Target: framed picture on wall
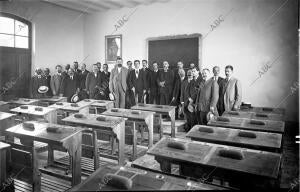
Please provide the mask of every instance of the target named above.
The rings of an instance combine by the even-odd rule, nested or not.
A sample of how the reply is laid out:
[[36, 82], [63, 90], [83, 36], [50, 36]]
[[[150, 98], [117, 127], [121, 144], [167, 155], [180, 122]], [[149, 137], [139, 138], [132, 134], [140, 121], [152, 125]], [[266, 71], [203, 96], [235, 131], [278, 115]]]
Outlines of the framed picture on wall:
[[109, 36], [105, 36], [105, 60], [107, 64], [115, 64], [117, 57], [122, 57], [122, 35], [107, 35]]

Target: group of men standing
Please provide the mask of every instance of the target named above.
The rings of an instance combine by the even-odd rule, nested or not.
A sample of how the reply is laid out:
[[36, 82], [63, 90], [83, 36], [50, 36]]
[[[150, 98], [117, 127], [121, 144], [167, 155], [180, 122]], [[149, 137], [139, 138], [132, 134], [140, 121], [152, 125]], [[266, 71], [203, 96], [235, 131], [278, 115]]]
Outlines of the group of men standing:
[[218, 66], [213, 67], [213, 77], [210, 76], [210, 70], [206, 68], [200, 73], [199, 69], [191, 64], [186, 71], [183, 67], [184, 65], [182, 61], [178, 61], [176, 70], [170, 70], [168, 61], [163, 61], [163, 69], [159, 70], [157, 62], [153, 61], [151, 71], [148, 67], [147, 60], [142, 60], [142, 67], [139, 60], [132, 61], [127, 61], [127, 69], [123, 64], [122, 58], [118, 57], [114, 67], [109, 74], [107, 64], [102, 65], [104, 70], [100, 71], [101, 67], [100, 63], [93, 64], [91, 73], [86, 70], [86, 65], [82, 64], [80, 70], [76, 61], [72, 68], [68, 64], [63, 72], [60, 65], [56, 65], [56, 73], [51, 76], [49, 74], [49, 69], [46, 69], [43, 76], [41, 69], [36, 70], [36, 74], [32, 79], [32, 97], [37, 98], [42, 97], [37, 91], [38, 86], [45, 85], [50, 88], [46, 95], [66, 96], [71, 103], [71, 98], [76, 92], [81, 100], [85, 98], [108, 100], [114, 100], [115, 108], [129, 108], [137, 103], [145, 103], [176, 106], [176, 117], [184, 117], [187, 121], [186, 132], [196, 124], [207, 124], [207, 120], [208, 113], [215, 115], [221, 115], [225, 111], [237, 110], [241, 103], [242, 94], [240, 81], [232, 76], [233, 71], [233, 67], [229, 65], [225, 67], [225, 78], [219, 77], [220, 69]]
[[217, 65], [213, 69], [213, 77], [210, 76], [210, 70], [206, 68], [200, 73], [197, 67], [191, 67], [187, 70], [184, 70], [182, 61], [178, 61], [176, 70], [170, 70], [168, 61], [163, 61], [163, 69], [159, 70], [157, 62], [153, 62], [151, 71], [149, 68], [146, 60], [142, 60], [142, 68], [139, 60], [135, 60], [133, 67], [131, 61], [127, 61], [127, 68], [123, 66], [122, 58], [117, 58], [116, 64], [111, 73], [109, 84], [110, 98], [115, 100], [115, 107], [122, 108], [129, 108], [138, 102], [154, 104], [169, 105], [177, 106], [176, 114], [183, 114], [187, 122], [186, 132], [195, 124], [207, 124], [207, 114], [210, 112], [215, 115], [221, 115], [225, 111], [237, 110], [241, 104], [242, 94], [240, 81], [232, 76], [233, 71], [233, 67], [229, 65], [225, 67], [225, 78], [219, 77], [220, 69]]
[[[47, 96], [62, 96], [67, 97], [68, 102], [71, 102], [71, 99], [74, 94], [78, 94], [79, 98], [82, 99], [88, 98], [95, 99], [108, 99], [108, 92], [109, 94], [108, 83], [110, 74], [108, 71], [108, 65], [103, 63], [103, 69], [101, 72], [101, 63], [99, 62], [93, 65], [91, 72], [86, 69], [86, 64], [82, 63], [80, 70], [79, 67], [78, 62], [74, 62], [73, 67], [68, 64], [66, 64], [64, 72], [61, 65], [57, 65], [55, 68], [55, 72], [51, 77], [50, 71], [47, 67], [45, 70], [37, 69], [35, 73], [37, 73], [32, 77], [31, 88], [32, 98], [39, 98]], [[46, 86], [49, 88], [47, 93], [39, 93], [37, 89], [41, 86]]]

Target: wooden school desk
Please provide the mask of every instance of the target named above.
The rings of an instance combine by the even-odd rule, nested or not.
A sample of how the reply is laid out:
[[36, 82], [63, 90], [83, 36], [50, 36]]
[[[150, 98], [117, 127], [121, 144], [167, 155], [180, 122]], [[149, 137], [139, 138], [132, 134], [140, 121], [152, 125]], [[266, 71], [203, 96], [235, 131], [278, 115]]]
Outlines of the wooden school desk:
[[96, 114], [99, 114], [105, 111], [114, 107], [114, 102], [109, 100], [95, 100], [89, 99], [96, 102], [91, 103], [90, 108], [93, 108], [94, 109]]
[[258, 113], [254, 112], [240, 111], [228, 111], [230, 112], [225, 112], [221, 115], [224, 117], [230, 117], [245, 118], [257, 120], [269, 120], [278, 121], [282, 121], [284, 120], [284, 116], [280, 114], [270, 113]]
[[281, 154], [268, 152], [235, 147], [202, 142], [190, 141], [186, 139], [168, 138], [163, 138], [150, 149], [147, 153], [155, 156], [155, 160], [159, 162], [161, 167], [161, 170], [170, 174], [172, 163], [179, 164], [179, 174], [196, 178], [203, 178], [203, 172], [211, 172], [211, 176], [215, 176], [227, 179], [231, 182], [237, 184], [237, 183], [243, 185], [245, 181], [258, 182], [268, 180], [277, 183], [281, 159]]
[[[9, 143], [13, 146], [11, 147], [31, 152], [32, 156], [32, 181], [33, 191], [41, 191], [41, 183], [40, 176], [35, 148], [32, 143], [35, 141], [46, 143], [50, 146], [56, 146], [65, 148], [68, 152], [70, 156], [72, 164], [72, 186], [79, 184], [81, 181], [81, 153], [82, 129], [78, 128], [74, 128], [61, 126], [55, 124], [41, 123], [34, 121], [27, 121], [27, 122], [17, 125], [6, 130], [7, 134], [11, 136], [20, 138], [21, 143], [26, 143], [26, 145], [19, 146], [13, 143]], [[34, 129], [30, 129], [26, 124], [34, 124]], [[57, 130], [57, 132], [51, 132], [47, 129]]]
[[0, 111], [3, 112], [9, 112], [9, 103], [4, 101], [0, 101]]
[[166, 175], [134, 168], [127, 166], [123, 167], [117, 166], [105, 166], [107, 167], [100, 168], [96, 171], [80, 184], [70, 189], [69, 191], [99, 191], [100, 189], [106, 191], [112, 191], [125, 190], [118, 187], [119, 186], [114, 186], [108, 183], [110, 178], [105, 179], [106, 174], [111, 174], [125, 177], [132, 181], [132, 186], [126, 190], [133, 191], [137, 190], [139, 191], [170, 190], [224, 190], [224, 188], [214, 185], [206, 184], [185, 179], [178, 177]]
[[273, 114], [277, 114], [284, 115], [285, 113], [285, 109], [281, 108], [277, 108], [265, 107], [253, 107], [241, 106], [239, 110], [240, 111], [250, 112], [261, 113], [270, 114], [268, 113]]
[[149, 111], [154, 112], [160, 115], [160, 128], [159, 126], [160, 130], [160, 139], [163, 135], [163, 132], [161, 122], [161, 115], [167, 115], [170, 117], [171, 121], [171, 137], [175, 137], [175, 106], [162, 105], [146, 104], [138, 103], [140, 104], [138, 104], [130, 108], [136, 110]]
[[273, 152], [280, 152], [281, 150], [282, 134], [274, 133], [262, 132], [237, 129], [226, 128], [222, 127], [215, 127], [200, 125], [195, 125], [186, 135], [186, 137], [193, 139], [191, 140], [220, 144], [253, 149], [262, 150]]
[[44, 102], [48, 103], [48, 105], [51, 105], [57, 102], [67, 102], [67, 97], [53, 96], [54, 97], [49, 97], [41, 98], [39, 99], [39, 103]]
[[227, 117], [222, 117], [216, 117], [215, 119], [211, 119], [208, 123], [207, 125], [211, 126], [224, 127], [239, 129], [265, 132], [278, 133], [284, 133], [284, 131], [285, 123], [282, 121], [262, 120], [249, 119], [245, 118]]
[[7, 153], [8, 155], [7, 151], [10, 149], [10, 145], [6, 143], [0, 142], [0, 189], [2, 188], [4, 183], [6, 182], [7, 178]]
[[26, 118], [27, 117], [31, 120], [39, 119], [43, 119], [47, 121], [49, 123], [57, 123], [57, 113], [56, 109], [48, 107], [44, 107], [33, 105], [23, 105], [16, 108], [11, 109], [10, 112], [12, 112]]
[[39, 100], [37, 99], [20, 98], [19, 98], [15, 98], [13, 99], [8, 101], [8, 102], [10, 105], [10, 109], [15, 108], [21, 105], [34, 105], [38, 104]]
[[[87, 132], [92, 134], [93, 138], [93, 149], [92, 149], [94, 153], [94, 167], [95, 171], [99, 166], [99, 161], [97, 136], [97, 132], [103, 133], [107, 134], [107, 133], [111, 134], [112, 133], [115, 135], [119, 142], [118, 147], [118, 161], [119, 165], [123, 165], [125, 162], [125, 155], [124, 151], [125, 139], [125, 121], [123, 118], [107, 116], [91, 114], [81, 114], [82, 116], [80, 119], [75, 116], [79, 114], [73, 114], [61, 120], [69, 124], [74, 125], [78, 125], [87, 128], [84, 132]], [[93, 130], [88, 130], [89, 128]]]
[[137, 110], [128, 109], [112, 108], [114, 109], [110, 109], [102, 113], [102, 115], [106, 115], [111, 116], [121, 117], [125, 118], [129, 121], [133, 121], [132, 134], [133, 132], [133, 159], [136, 159], [137, 153], [137, 144], [136, 127], [137, 129], [136, 123], [139, 122], [144, 122], [147, 126], [149, 134], [148, 135], [148, 147], [151, 148], [153, 144], [153, 118], [154, 112], [145, 111], [141, 111]]

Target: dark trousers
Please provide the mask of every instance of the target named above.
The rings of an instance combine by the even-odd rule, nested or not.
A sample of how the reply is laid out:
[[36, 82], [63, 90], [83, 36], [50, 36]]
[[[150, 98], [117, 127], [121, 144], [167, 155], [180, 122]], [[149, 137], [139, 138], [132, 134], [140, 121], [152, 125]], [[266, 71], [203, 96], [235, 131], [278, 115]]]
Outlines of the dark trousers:
[[196, 113], [197, 119], [197, 123], [200, 125], [207, 125], [207, 117], [206, 117], [208, 112], [198, 111]]
[[170, 93], [169, 93], [163, 92], [165, 93], [160, 93], [160, 104], [163, 105], [169, 105], [170, 103]]
[[152, 89], [150, 90], [149, 99], [149, 103], [152, 104], [160, 104], [160, 97], [158, 89]]
[[193, 120], [195, 120], [194, 113], [190, 113], [192, 112], [188, 111], [187, 106], [184, 106], [184, 115], [187, 122], [185, 129], [186, 133], [187, 132], [195, 125], [195, 121]]

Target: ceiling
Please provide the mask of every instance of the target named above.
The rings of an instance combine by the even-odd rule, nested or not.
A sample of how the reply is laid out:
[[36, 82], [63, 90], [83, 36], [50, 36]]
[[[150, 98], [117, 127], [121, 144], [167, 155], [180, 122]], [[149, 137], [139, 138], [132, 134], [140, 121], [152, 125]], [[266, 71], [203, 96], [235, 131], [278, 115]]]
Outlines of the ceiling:
[[169, 1], [170, 0], [43, 0], [43, 1], [63, 7], [81, 12], [86, 13], [105, 12], [104, 11], [120, 9], [124, 7], [132, 8], [137, 6], [140, 5], [148, 5], [154, 3], [161, 3]]

